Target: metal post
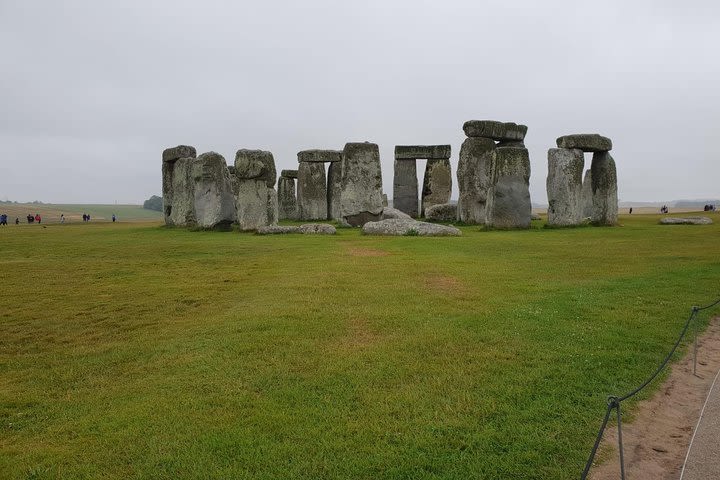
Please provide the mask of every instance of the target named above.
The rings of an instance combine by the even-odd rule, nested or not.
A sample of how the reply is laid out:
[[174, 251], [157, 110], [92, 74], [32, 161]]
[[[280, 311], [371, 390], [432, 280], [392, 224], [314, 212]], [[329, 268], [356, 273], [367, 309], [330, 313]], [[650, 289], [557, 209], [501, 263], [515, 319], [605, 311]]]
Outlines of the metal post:
[[619, 455], [620, 459], [621, 479], [625, 480], [624, 455], [623, 443], [622, 436], [622, 432], [621, 409], [619, 401], [616, 406], [618, 433]]
[[693, 375], [696, 376], [697, 357], [698, 345], [698, 330], [697, 317], [698, 307], [694, 305], [693, 310], [692, 319], [694, 330], [694, 342], [693, 365]]

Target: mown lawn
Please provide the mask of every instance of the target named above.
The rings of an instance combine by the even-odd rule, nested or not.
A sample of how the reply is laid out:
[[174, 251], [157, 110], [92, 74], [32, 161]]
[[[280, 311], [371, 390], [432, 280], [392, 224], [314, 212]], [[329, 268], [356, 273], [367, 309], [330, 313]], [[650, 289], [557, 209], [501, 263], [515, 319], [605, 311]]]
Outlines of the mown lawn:
[[80, 224], [0, 228], [0, 478], [258, 478], [359, 479], [578, 478], [611, 393], [621, 393], [639, 383], [663, 357], [682, 326], [690, 305], [704, 303], [720, 293], [719, 216], [713, 226], [659, 226], [656, 216], [622, 216], [623, 227], [488, 233], [466, 226], [460, 238], [364, 237], [356, 230], [339, 230], [338, 236], [257, 236], [250, 234], [187, 231], [148, 224]]

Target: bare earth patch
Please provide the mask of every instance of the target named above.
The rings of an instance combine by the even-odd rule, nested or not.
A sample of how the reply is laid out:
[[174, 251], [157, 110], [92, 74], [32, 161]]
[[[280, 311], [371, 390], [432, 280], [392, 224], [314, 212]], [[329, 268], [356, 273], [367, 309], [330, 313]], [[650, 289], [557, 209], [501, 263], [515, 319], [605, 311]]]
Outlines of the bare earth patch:
[[436, 292], [445, 293], [456, 293], [464, 291], [464, 285], [460, 280], [455, 277], [446, 275], [434, 274], [425, 276], [424, 279], [426, 289]]
[[[623, 422], [623, 437], [626, 477], [639, 480], [666, 480], [679, 478], [692, 433], [713, 380], [720, 366], [720, 319], [715, 318], [698, 341], [698, 355], [697, 376], [693, 375], [693, 350], [691, 345], [683, 359], [673, 366], [669, 377], [652, 398], [642, 401], [636, 406], [632, 423]], [[603, 448], [612, 452], [606, 460], [590, 472], [593, 480], [618, 479], [620, 474], [619, 458], [617, 448], [617, 429], [613, 426], [606, 431], [603, 441]]]
[[347, 333], [333, 342], [332, 346], [332, 350], [336, 350], [349, 352], [353, 352], [370, 346], [377, 342], [380, 337], [371, 327], [366, 318], [354, 317], [347, 322]]
[[381, 250], [363, 247], [353, 246], [355, 247], [348, 247], [347, 251], [351, 256], [368, 257], [376, 257], [385, 256], [389, 255], [389, 252]]

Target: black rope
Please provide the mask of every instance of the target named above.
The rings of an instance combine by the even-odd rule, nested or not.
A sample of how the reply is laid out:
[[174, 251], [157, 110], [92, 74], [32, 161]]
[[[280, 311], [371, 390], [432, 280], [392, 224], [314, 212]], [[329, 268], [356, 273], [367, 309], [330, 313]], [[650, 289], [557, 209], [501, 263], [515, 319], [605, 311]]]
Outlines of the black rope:
[[608, 402], [605, 415], [594, 444], [580, 479], [585, 480], [592, 466], [595, 457], [611, 415], [614, 409], [616, 414], [618, 427], [618, 442], [620, 461], [621, 478], [625, 480], [624, 453], [622, 434], [622, 425], [621, 402], [636, 395], [651, 383], [662, 371], [667, 365], [685, 336], [691, 324], [696, 317], [699, 311], [705, 310], [716, 306], [720, 304], [720, 298], [710, 304], [705, 306], [693, 306], [690, 314], [684, 325], [682, 330], [673, 347], [652, 375], [645, 380], [641, 385], [625, 395], [620, 397], [612, 396], [608, 397]]

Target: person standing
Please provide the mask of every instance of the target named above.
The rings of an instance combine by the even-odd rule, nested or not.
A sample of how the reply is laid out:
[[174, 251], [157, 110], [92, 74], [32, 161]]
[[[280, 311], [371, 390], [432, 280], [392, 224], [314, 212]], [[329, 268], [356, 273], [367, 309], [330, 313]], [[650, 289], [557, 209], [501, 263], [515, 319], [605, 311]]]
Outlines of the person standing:
[[41, 222], [41, 217], [38, 212], [37, 214], [36, 212], [35, 220], [39, 225]]
[[19, 217], [16, 217], [15, 224], [18, 225], [19, 225], [20, 221], [19, 222]]
[[115, 223], [116, 221], [116, 216], [113, 212], [112, 217], [112, 222]]
[[64, 214], [61, 213], [60, 219], [60, 223], [63, 224], [64, 224], [65, 220]]

